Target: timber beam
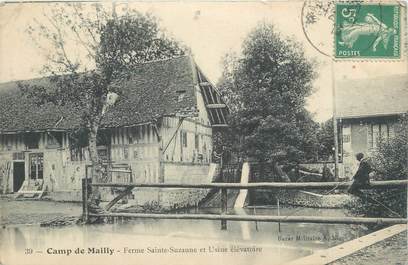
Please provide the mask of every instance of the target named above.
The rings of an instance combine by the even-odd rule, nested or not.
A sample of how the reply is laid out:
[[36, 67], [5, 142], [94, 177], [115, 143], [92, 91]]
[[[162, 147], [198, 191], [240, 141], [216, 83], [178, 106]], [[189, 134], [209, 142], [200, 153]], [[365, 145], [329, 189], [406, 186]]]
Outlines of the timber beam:
[[215, 103], [213, 104], [207, 104], [206, 107], [210, 109], [220, 109], [228, 107], [225, 105], [227, 104], [219, 103]]
[[230, 126], [227, 124], [212, 124], [211, 127], [216, 128], [225, 128]]
[[199, 85], [202, 86], [212, 86], [211, 83], [207, 82], [200, 82]]
[[220, 220], [243, 221], [277, 222], [286, 223], [313, 223], [336, 224], [406, 224], [408, 220], [404, 218], [376, 218], [354, 217], [331, 217], [323, 216], [325, 217], [309, 216], [278, 216], [256, 215], [243, 215], [211, 214], [164, 214], [142, 213], [125, 213], [113, 213], [89, 214], [89, 216], [100, 217], [111, 217], [134, 218], [170, 219], [180, 219], [203, 220]]
[[[198, 184], [176, 183], [92, 183], [93, 186], [106, 187], [132, 187], [169, 188], [217, 188], [240, 189], [266, 189], [289, 190], [300, 190], [313, 189], [311, 190], [320, 189], [347, 189], [353, 182], [312, 182], [298, 183], [276, 182], [258, 182], [256, 183], [248, 183], [244, 184], [238, 183], [206, 183]], [[408, 187], [408, 179], [406, 180], [373, 181], [372, 181], [368, 187], [362, 189], [385, 189], [403, 187]]]

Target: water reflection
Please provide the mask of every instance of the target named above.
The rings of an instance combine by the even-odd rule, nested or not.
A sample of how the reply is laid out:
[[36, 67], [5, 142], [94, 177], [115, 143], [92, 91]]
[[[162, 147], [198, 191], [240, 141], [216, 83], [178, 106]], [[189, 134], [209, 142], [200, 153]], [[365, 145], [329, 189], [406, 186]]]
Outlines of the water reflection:
[[[169, 220], [138, 219], [111, 224], [86, 226], [48, 227], [31, 226], [7, 227], [0, 230], [1, 241], [0, 246], [3, 253], [2, 261], [6, 264], [134, 264], [148, 263], [155, 264], [246, 264], [279, 264], [343, 242], [363, 235], [364, 231], [358, 226], [326, 224], [309, 224], [281, 223], [281, 232], [278, 231], [278, 223], [228, 222], [228, 231], [220, 231], [220, 221], [194, 220]], [[341, 210], [303, 209], [285, 208], [280, 210], [281, 215], [345, 216]], [[194, 248], [202, 253], [148, 253], [148, 248], [155, 249], [186, 248]], [[262, 252], [232, 252], [233, 249], [255, 248], [261, 248]], [[277, 209], [257, 209], [255, 214], [276, 214]], [[254, 214], [254, 209], [239, 209], [231, 211], [237, 214]], [[72, 254], [52, 254], [54, 250], [65, 250], [70, 249]], [[129, 253], [130, 249], [147, 251], [144, 254]], [[26, 248], [32, 248], [34, 253], [29, 255], [23, 254]], [[197, 212], [216, 212], [220, 209], [205, 209]], [[87, 253], [90, 249], [101, 253], [91, 255]], [[114, 254], [104, 253], [105, 249], [113, 249]], [[227, 252], [216, 252], [217, 249], [227, 249]], [[83, 249], [84, 253], [79, 252]]]

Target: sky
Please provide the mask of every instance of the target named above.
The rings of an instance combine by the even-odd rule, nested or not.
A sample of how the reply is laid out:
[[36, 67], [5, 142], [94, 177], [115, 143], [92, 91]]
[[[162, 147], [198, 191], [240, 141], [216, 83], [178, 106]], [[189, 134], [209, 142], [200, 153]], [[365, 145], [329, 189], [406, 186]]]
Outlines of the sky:
[[[307, 57], [317, 61], [317, 68], [318, 76], [314, 83], [314, 94], [308, 98], [307, 108], [314, 114], [314, 120], [321, 122], [326, 120], [333, 115], [332, 100], [333, 84], [342, 79], [354, 79], [369, 78], [373, 76], [386, 76], [394, 74], [402, 74], [408, 72], [406, 59], [397, 62], [375, 61], [337, 61], [333, 63], [331, 57], [326, 56], [313, 47], [318, 46], [321, 51], [328, 53], [332, 50], [333, 36], [330, 31], [331, 22], [324, 17], [314, 27], [310, 27], [305, 31], [302, 25], [302, 15], [303, 1], [293, 1], [221, 2], [178, 1], [174, 2], [145, 2], [130, 2], [129, 6], [143, 12], [150, 12], [160, 19], [160, 24], [173, 37], [190, 47], [196, 62], [211, 81], [215, 84], [222, 73], [221, 59], [227, 53], [233, 51], [239, 53], [243, 41], [251, 29], [261, 22], [272, 23], [284, 37], [292, 37], [303, 45]], [[50, 8], [49, 4], [39, 3], [33, 4], [19, 3], [17, 4], [4, 4], [0, 6], [0, 82], [34, 78], [40, 76], [39, 71], [46, 60], [24, 30], [32, 23], [34, 18], [38, 18]], [[127, 5], [123, 3], [116, 4], [118, 11]]]

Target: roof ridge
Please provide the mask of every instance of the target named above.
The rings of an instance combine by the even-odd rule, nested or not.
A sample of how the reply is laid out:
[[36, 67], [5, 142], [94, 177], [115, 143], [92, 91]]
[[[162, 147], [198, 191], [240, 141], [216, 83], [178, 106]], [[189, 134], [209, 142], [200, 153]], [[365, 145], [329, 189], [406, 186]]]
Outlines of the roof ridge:
[[407, 75], [408, 73], [399, 73], [397, 74], [392, 74], [379, 76], [371, 77], [367, 77], [349, 78], [340, 78], [335, 81], [338, 83], [348, 82], [357, 81], [365, 81], [370, 82], [374, 80], [382, 80], [396, 78], [394, 77], [400, 78], [404, 78], [408, 80], [408, 76]]
[[[135, 78], [118, 80], [117, 85], [121, 86], [123, 95], [121, 100], [104, 116], [103, 127], [114, 127], [145, 122], [157, 117], [168, 115], [173, 116], [179, 113], [191, 112], [197, 108], [194, 79], [191, 74], [193, 72], [189, 54], [143, 64], [135, 65], [136, 70], [131, 73]], [[25, 129], [29, 130], [40, 128], [53, 128], [56, 121], [60, 119], [60, 112], [64, 112], [65, 118], [58, 127], [68, 129], [77, 126], [80, 122], [79, 114], [69, 103], [63, 107], [47, 104], [39, 112], [34, 98], [25, 97], [21, 98], [17, 86], [18, 81], [0, 85], [0, 131], [16, 131]], [[46, 77], [23, 81], [23, 83], [28, 83], [50, 86]], [[182, 98], [176, 89], [186, 89]]]
[[168, 61], [178, 59], [185, 57], [192, 57], [192, 55], [190, 54], [184, 54], [186, 55], [182, 55], [168, 58], [160, 59], [153, 60], [144, 62], [137, 63], [137, 65], [144, 65], [154, 63]]
[[[137, 66], [140, 66], [155, 63], [169, 61], [179, 59], [185, 57], [194, 57], [190, 54], [186, 54], [184, 55], [176, 56], [168, 58], [154, 60], [143, 62], [137, 63]], [[25, 79], [13, 80], [8, 81], [4, 82], [0, 82], [0, 85], [12, 83], [15, 83], [23, 81], [31, 81], [43, 79], [52, 77], [52, 75], [45, 75], [47, 76], [43, 76]], [[90, 71], [84, 71], [77, 74], [82, 74]], [[65, 74], [61, 74], [61, 76], [63, 75]]]

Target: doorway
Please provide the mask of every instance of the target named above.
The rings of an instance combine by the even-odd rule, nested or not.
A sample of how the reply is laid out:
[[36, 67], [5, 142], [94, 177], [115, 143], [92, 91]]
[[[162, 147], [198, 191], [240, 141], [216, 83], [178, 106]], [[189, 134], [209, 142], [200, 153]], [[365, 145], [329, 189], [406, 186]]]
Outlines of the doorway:
[[25, 179], [25, 163], [23, 162], [13, 162], [13, 192], [17, 192], [21, 187]]

